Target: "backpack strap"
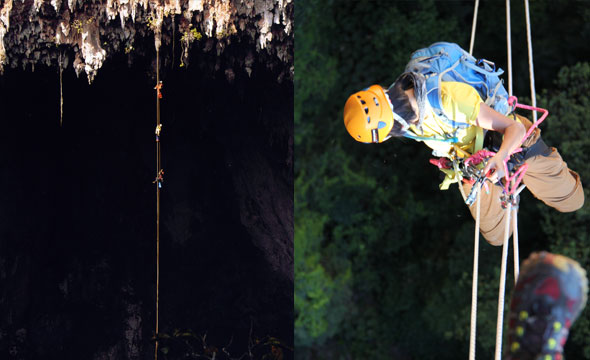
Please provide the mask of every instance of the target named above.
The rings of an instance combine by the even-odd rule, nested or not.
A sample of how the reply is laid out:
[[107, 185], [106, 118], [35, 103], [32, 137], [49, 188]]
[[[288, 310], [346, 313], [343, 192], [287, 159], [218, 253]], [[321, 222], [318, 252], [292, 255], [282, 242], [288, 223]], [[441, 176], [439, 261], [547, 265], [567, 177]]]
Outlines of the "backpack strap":
[[452, 65], [440, 73], [426, 79], [426, 86], [427, 92], [426, 94], [428, 101], [432, 108], [435, 114], [445, 122], [454, 128], [460, 128], [462, 129], [467, 128], [472, 125], [467, 123], [459, 122], [449, 118], [444, 112], [441, 101], [441, 83], [446, 73], [453, 71], [462, 61], [462, 57]]
[[487, 75], [499, 76], [503, 74], [504, 72], [501, 68], [496, 71], [488, 70], [476, 65], [477, 64], [467, 61], [463, 61], [466, 59], [462, 58], [461, 59], [462, 63], [473, 70], [482, 74]]
[[426, 80], [426, 85], [427, 91], [425, 95], [426, 98], [435, 115], [454, 128], [460, 128], [462, 129], [467, 128], [472, 125], [467, 123], [459, 122], [451, 119], [444, 113], [441, 101], [440, 87], [441, 85], [440, 76], [432, 76]]

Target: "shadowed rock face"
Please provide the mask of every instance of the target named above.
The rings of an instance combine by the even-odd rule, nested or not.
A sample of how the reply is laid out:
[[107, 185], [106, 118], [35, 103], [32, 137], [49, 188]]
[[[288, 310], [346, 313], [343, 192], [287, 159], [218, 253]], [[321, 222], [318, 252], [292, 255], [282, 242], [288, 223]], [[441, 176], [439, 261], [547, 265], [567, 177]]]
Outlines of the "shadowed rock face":
[[[153, 359], [153, 334], [155, 326], [155, 161], [155, 31], [142, 21], [161, 10], [160, 78], [164, 81], [162, 108], [162, 160], [165, 176], [161, 207], [161, 253], [160, 332], [170, 333], [177, 328], [189, 328], [200, 334], [208, 332], [208, 342], [220, 348], [233, 337], [232, 355], [245, 352], [251, 326], [254, 336], [273, 335], [292, 345], [293, 313], [293, 128], [292, 37], [283, 20], [290, 24], [293, 3], [286, 1], [198, 1], [180, 2], [180, 13], [171, 12], [176, 3], [168, 1], [159, 11], [153, 1], [59, 2], [12, 1], [8, 28], [0, 12], [0, 38], [4, 27], [5, 64], [0, 81], [0, 106], [3, 122], [0, 145], [4, 155], [0, 223], [0, 359], [74, 358], [95, 359]], [[84, 41], [73, 36], [52, 47], [39, 40], [52, 33], [69, 12], [69, 25], [82, 18], [82, 9], [98, 22], [75, 23], [101, 41], [92, 40], [94, 57], [84, 53]], [[183, 58], [181, 26], [196, 30], [203, 37], [193, 40]], [[57, 65], [61, 53], [63, 72], [63, 128], [60, 124], [60, 79]], [[133, 33], [133, 48], [125, 53], [125, 33]], [[267, 13], [279, 14], [264, 34]], [[186, 11], [191, 11], [192, 28], [183, 23]], [[221, 16], [220, 3], [229, 8], [227, 21]], [[30, 16], [42, 19], [38, 26], [28, 20]], [[4, 11], [9, 1], [0, 2]]]

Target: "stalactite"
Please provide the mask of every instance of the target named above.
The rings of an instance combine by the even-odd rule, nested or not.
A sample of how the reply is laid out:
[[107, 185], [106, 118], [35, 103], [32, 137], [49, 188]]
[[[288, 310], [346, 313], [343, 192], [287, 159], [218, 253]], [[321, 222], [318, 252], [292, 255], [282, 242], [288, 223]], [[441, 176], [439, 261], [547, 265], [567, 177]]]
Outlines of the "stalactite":
[[6, 61], [6, 50], [4, 44], [4, 35], [8, 32], [10, 24], [10, 13], [12, 9], [12, 0], [7, 0], [4, 5], [0, 11], [0, 73], [2, 73], [3, 67]]
[[[129, 51], [128, 44], [137, 43], [133, 37], [147, 38], [153, 36], [155, 49], [174, 41], [174, 16], [182, 14], [185, 22], [179, 25], [179, 31], [193, 31], [203, 34], [204, 41], [199, 45], [204, 52], [214, 49], [219, 57], [232, 42], [232, 38], [239, 38], [238, 42], [250, 42], [257, 52], [270, 55], [268, 63], [276, 62], [286, 65], [289, 70], [293, 60], [292, 18], [293, 14], [293, 0], [110, 0], [103, 1], [95, 0], [84, 1], [72, 0], [35, 0], [31, 2], [6, 0], [0, 10], [0, 72], [6, 64], [12, 67], [32, 65], [40, 63], [57, 65], [57, 45], [67, 45], [68, 56], [73, 56], [76, 73], [85, 72], [90, 82], [95, 77], [105, 60], [118, 51]], [[228, 62], [250, 74], [253, 68], [242, 57]], [[293, 71], [287, 70], [291, 79]], [[190, 41], [184, 45], [192, 46]], [[188, 60], [180, 64], [188, 64]], [[233, 73], [240, 69], [234, 68]]]

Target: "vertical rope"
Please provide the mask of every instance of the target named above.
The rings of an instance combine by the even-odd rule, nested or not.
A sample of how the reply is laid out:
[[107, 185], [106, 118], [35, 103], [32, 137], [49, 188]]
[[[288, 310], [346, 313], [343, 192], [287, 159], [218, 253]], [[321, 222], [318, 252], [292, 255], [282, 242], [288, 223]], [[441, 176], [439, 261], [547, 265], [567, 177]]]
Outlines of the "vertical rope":
[[173, 14], [171, 14], [172, 28], [172, 35], [173, 39], [172, 40], [172, 62], [171, 66], [172, 70], [174, 68], [175, 54], [175, 15]]
[[[518, 232], [517, 209], [513, 209], [513, 237], [514, 259], [514, 269], [515, 285], [519, 275], [519, 251]], [[524, 189], [527, 185], [522, 184], [516, 191], [514, 196], [518, 196]]]
[[475, 0], [474, 12], [472, 24], [472, 30], [470, 43], [469, 54], [472, 55], [474, 46], [475, 34], [476, 30], [477, 18], [479, 2], [479, 0]]
[[60, 127], [64, 126], [63, 125], [63, 75], [62, 77], [63, 71], [62, 65], [63, 63], [62, 57], [62, 53], [60, 50], [59, 55], [59, 66], [60, 86]]
[[[503, 244], [502, 258], [499, 290], [497, 316], [496, 342], [495, 355], [495, 360], [500, 360], [502, 351], [503, 320], [505, 296], [506, 268], [507, 264], [508, 242], [510, 235], [510, 217], [512, 213], [512, 205], [509, 200], [506, 212], [507, 220], [506, 218], [505, 234]], [[510, 0], [506, 0], [506, 26], [507, 48], [508, 76], [509, 95], [513, 95], [512, 78], [512, 67], [511, 44], [510, 11]]]
[[[536, 94], [535, 87], [534, 70], [533, 61], [532, 46], [531, 27], [530, 22], [529, 1], [525, 0], [525, 11], [527, 31], [527, 38], [528, 56], [529, 64], [530, 86], [532, 106], [536, 108]], [[537, 122], [537, 112], [533, 110], [533, 122]]]
[[[160, 269], [160, 194], [160, 187], [158, 181], [156, 181], [156, 195], [157, 199], [156, 220], [156, 314], [155, 335], [156, 333], [155, 352], [155, 360], [158, 360], [158, 349], [159, 341], [158, 343], [159, 329], [159, 291]], [[156, 138], [156, 149], [157, 177], [160, 176], [161, 166], [160, 144], [159, 135]], [[159, 89], [156, 92], [156, 110], [157, 124], [156, 129], [160, 128], [160, 104]], [[159, 49], [157, 49], [157, 60], [156, 64], [157, 84], [160, 84], [159, 69]]]
[[512, 209], [513, 232], [513, 244], [514, 266], [514, 283], [516, 284], [518, 279], [519, 271], [519, 250], [518, 233], [517, 208]]
[[[478, 274], [479, 250], [480, 215], [480, 210], [481, 188], [477, 195], [476, 216], [474, 244], [473, 272], [472, 279], [472, 298], [471, 311], [470, 334], [469, 360], [475, 360], [476, 336], [477, 314]], [[472, 56], [473, 52], [475, 38], [479, 0], [475, 0], [473, 20], [472, 23], [472, 29], [469, 53]], [[463, 187], [459, 184], [460, 191]], [[462, 190], [463, 197], [466, 198]]]
[[472, 298], [471, 313], [470, 336], [469, 360], [475, 360], [476, 331], [477, 309], [478, 276], [479, 241], [480, 219], [480, 208], [481, 190], [477, 193], [476, 216], [475, 230], [474, 251], [473, 272], [472, 283]]
[[496, 338], [495, 360], [501, 360], [502, 345], [503, 325], [504, 304], [505, 292], [506, 273], [508, 249], [508, 242], [510, 234], [509, 232], [510, 226], [510, 218], [512, 206], [511, 202], [508, 202], [506, 213], [507, 219], [505, 229], [505, 235], [503, 245], [501, 269], [498, 303]]
[[511, 46], [511, 42], [510, 9], [510, 0], [506, 0], [506, 18], [507, 40], [507, 50], [508, 72], [508, 88], [509, 86], [508, 92], [511, 97], [513, 95], [512, 78], [512, 65]]

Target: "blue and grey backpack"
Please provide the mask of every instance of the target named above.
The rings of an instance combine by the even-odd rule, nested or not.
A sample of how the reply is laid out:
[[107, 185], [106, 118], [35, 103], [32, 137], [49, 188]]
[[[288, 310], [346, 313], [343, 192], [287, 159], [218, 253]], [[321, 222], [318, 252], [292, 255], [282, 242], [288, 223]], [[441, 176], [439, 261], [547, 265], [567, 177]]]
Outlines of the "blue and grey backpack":
[[426, 94], [429, 104], [437, 115], [457, 127], [468, 127], [469, 124], [456, 122], [446, 116], [443, 111], [441, 103], [440, 85], [441, 81], [451, 81], [467, 83], [475, 88], [485, 103], [500, 113], [506, 115], [511, 111], [508, 102], [508, 95], [499, 76], [504, 73], [502, 69], [496, 69], [494, 63], [483, 59], [477, 60], [471, 55], [456, 44], [445, 42], [437, 42], [425, 48], [417, 50], [412, 54], [410, 62], [406, 66], [405, 72], [414, 72], [422, 74], [426, 79]]

